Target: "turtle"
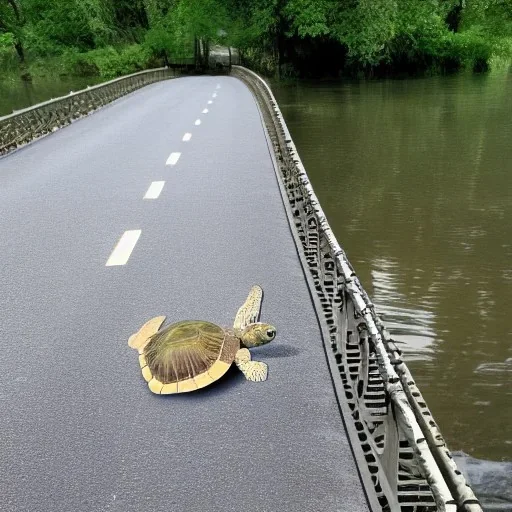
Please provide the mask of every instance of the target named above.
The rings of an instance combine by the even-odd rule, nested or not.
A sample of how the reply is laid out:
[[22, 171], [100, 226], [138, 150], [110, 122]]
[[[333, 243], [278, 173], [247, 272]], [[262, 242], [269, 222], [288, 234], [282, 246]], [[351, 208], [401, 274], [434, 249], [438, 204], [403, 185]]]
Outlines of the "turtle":
[[169, 394], [189, 392], [202, 388], [216, 381], [223, 376], [234, 361], [248, 381], [259, 382], [267, 380], [268, 367], [265, 363], [252, 360], [248, 349], [268, 343], [274, 339], [277, 332], [274, 326], [258, 321], [263, 293], [261, 286], [255, 285], [251, 289], [247, 299], [238, 311], [232, 328], [224, 328], [208, 321], [198, 320], [186, 320], [173, 323], [160, 330], [166, 316], [158, 316], [145, 323], [127, 342], [130, 347], [138, 350], [141, 370], [150, 390], [156, 394]]

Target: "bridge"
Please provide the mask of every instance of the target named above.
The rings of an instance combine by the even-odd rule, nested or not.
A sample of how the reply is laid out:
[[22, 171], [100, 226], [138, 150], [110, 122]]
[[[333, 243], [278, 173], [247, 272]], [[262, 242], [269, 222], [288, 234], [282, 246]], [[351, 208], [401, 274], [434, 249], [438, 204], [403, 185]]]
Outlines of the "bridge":
[[[2, 264], [0, 303], [3, 364], [0, 393], [3, 405], [0, 417], [0, 508], [5, 512], [70, 511], [347, 511], [481, 511], [480, 505], [456, 467], [422, 396], [327, 223], [270, 89], [255, 73], [234, 66], [230, 76], [178, 76], [169, 68], [138, 73], [0, 118], [0, 249]], [[163, 397], [151, 394], [141, 377], [136, 356], [127, 345], [127, 338], [152, 316], [167, 315], [167, 322], [196, 317], [228, 326], [254, 283], [264, 288], [262, 319], [278, 326], [277, 340], [257, 350], [257, 358], [269, 364], [269, 380], [250, 384], [235, 367], [218, 383], [193, 393]]]

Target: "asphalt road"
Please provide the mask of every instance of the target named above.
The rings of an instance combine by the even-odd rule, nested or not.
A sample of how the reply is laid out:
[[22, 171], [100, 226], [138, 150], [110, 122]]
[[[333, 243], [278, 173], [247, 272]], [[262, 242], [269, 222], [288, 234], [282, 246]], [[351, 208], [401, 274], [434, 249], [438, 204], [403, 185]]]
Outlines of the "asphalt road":
[[[0, 160], [0, 339], [3, 347], [0, 376], [0, 508], [3, 512], [190, 511], [213, 512], [364, 511], [368, 508], [334, 394], [314, 310], [291, 235], [256, 103], [243, 83], [231, 77], [191, 77], [157, 83], [136, 92], [95, 113]], [[135, 352], [127, 346], [127, 338], [151, 317], [163, 314], [171, 321], [197, 317], [228, 326], [255, 282], [264, 288], [262, 319], [278, 326], [276, 341], [253, 352], [253, 357], [269, 364], [269, 381], [250, 384], [234, 366], [220, 382], [194, 393], [161, 397], [152, 394], [143, 381]], [[141, 231], [125, 265], [106, 266], [120, 237], [129, 230]], [[166, 181], [157, 199], [143, 199], [151, 182]]]

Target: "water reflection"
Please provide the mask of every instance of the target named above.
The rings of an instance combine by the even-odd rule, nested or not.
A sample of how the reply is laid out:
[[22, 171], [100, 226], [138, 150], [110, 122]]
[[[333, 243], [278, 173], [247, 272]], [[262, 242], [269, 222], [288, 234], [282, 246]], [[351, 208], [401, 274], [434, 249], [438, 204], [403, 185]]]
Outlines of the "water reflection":
[[503, 362], [483, 363], [477, 366], [474, 373], [504, 373], [508, 372], [512, 373], [512, 357]]
[[462, 452], [453, 453], [454, 460], [468, 482], [478, 497], [483, 508], [487, 512], [512, 511], [512, 463], [501, 462], [501, 463], [473, 458]]
[[[432, 354], [430, 347], [436, 339], [435, 324], [435, 313], [431, 304], [422, 304], [422, 298], [418, 297], [416, 301], [412, 299], [422, 287], [413, 284], [410, 296], [409, 307], [404, 307], [405, 295], [400, 291], [402, 275], [398, 261], [389, 261], [382, 259], [376, 259], [372, 264], [371, 270], [373, 291], [372, 298], [376, 308], [387, 327], [392, 333], [395, 341], [405, 353], [408, 361], [418, 358], [431, 358]], [[417, 280], [421, 279], [422, 269], [416, 269], [412, 279]]]
[[333, 229], [394, 338], [402, 342], [408, 363], [451, 448], [461, 449], [475, 457], [493, 460], [512, 460], [512, 446], [509, 442], [512, 413], [512, 390], [509, 371], [485, 371], [499, 363], [506, 365], [512, 355], [512, 325], [509, 311], [512, 298], [512, 74], [466, 75], [397, 81], [327, 83], [273, 84], [273, 88], [312, 183]]
[[35, 78], [33, 82], [26, 82], [14, 76], [0, 80], [0, 117], [9, 114], [14, 110], [18, 110], [50, 99], [69, 94], [70, 91], [77, 91], [85, 88], [89, 85], [93, 85], [100, 82], [99, 77], [67, 77]]

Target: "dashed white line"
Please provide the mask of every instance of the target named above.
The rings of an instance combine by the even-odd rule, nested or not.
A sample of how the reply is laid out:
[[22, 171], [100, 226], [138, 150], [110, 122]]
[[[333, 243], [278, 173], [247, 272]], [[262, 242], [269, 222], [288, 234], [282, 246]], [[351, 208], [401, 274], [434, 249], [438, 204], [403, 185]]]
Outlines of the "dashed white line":
[[[141, 230], [128, 230], [123, 233], [107, 261], [105, 266], [116, 266], [125, 265], [128, 261], [133, 250], [141, 234]], [[156, 181], [151, 183], [143, 199], [154, 199], [158, 198], [162, 191], [166, 181]], [[181, 152], [172, 152], [166, 161], [166, 165], [175, 165], [181, 156]], [[190, 141], [192, 134], [188, 132], [183, 135], [183, 141]], [[201, 124], [201, 120], [197, 119], [194, 124], [197, 126]], [[204, 115], [210, 111], [206, 108], [202, 112]], [[215, 91], [212, 95], [213, 98], [218, 97]], [[220, 89], [220, 84], [216, 84], [216, 89]], [[213, 104], [212, 100], [208, 100], [208, 104]]]
[[106, 263], [106, 266], [112, 266], [125, 265], [127, 262], [141, 234], [141, 230], [127, 230], [121, 237], [109, 258]]
[[171, 153], [166, 162], [166, 165], [175, 165], [178, 161], [181, 155], [181, 153], [179, 152], [174, 152], [172, 153]]
[[164, 186], [165, 182], [166, 181], [154, 181], [156, 182], [152, 182], [147, 191], [144, 197], [144, 199], [154, 199], [158, 198]]

